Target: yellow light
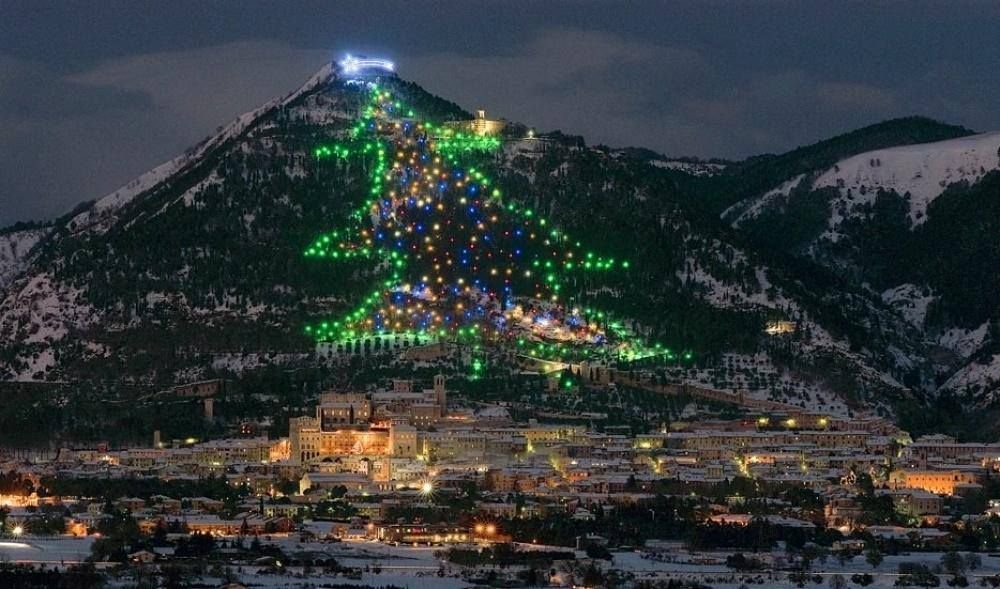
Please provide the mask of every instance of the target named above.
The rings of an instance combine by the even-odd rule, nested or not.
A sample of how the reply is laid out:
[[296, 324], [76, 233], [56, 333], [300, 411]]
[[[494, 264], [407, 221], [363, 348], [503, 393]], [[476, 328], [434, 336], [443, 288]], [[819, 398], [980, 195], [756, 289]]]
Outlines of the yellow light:
[[17, 525], [13, 527], [11, 531], [14, 536], [19, 536], [23, 534], [24, 530], [24, 529], [21, 525]]
[[428, 495], [434, 492], [434, 487], [432, 481], [426, 481], [421, 484], [420, 492], [424, 495]]

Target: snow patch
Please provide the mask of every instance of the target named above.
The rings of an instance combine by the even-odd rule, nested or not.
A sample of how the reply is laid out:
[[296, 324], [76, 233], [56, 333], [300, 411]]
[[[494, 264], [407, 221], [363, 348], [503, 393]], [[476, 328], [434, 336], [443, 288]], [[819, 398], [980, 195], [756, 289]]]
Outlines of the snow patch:
[[[915, 226], [926, 220], [927, 207], [951, 185], [963, 181], [975, 183], [988, 173], [1000, 168], [1000, 131], [931, 143], [895, 147], [863, 153], [841, 161], [818, 177], [813, 183], [813, 188], [837, 187], [845, 199], [850, 193], [854, 198], [845, 203], [850, 209], [862, 203], [873, 201], [878, 189], [891, 190], [901, 195], [910, 194], [910, 220]], [[867, 194], [861, 196], [862, 188]]]
[[297, 90], [283, 98], [274, 99], [260, 107], [239, 116], [214, 136], [202, 142], [184, 154], [160, 165], [130, 182], [112, 193], [96, 201], [93, 205], [70, 220], [68, 226], [72, 231], [100, 233], [106, 232], [115, 222], [115, 214], [141, 194], [145, 193], [201, 160], [206, 153], [245, 133], [263, 116], [275, 108], [286, 106], [319, 86], [332, 80], [335, 76], [333, 63], [329, 63], [322, 68]]
[[881, 293], [881, 299], [900, 313], [906, 321], [918, 329], [923, 328], [929, 305], [937, 298], [928, 288], [918, 286], [914, 284], [906, 283]]
[[[930, 143], [901, 146], [866, 152], [844, 159], [822, 172], [811, 181], [811, 190], [829, 187], [837, 188], [841, 194], [831, 202], [831, 216], [827, 230], [821, 238], [836, 242], [839, 237], [837, 226], [857, 208], [873, 203], [879, 190], [893, 191], [902, 196], [909, 194], [909, 219], [912, 226], [925, 222], [930, 204], [950, 186], [960, 182], [976, 183], [985, 175], [1000, 168], [1000, 132], [993, 132]], [[755, 218], [780, 198], [787, 198], [806, 178], [800, 175], [761, 195], [737, 203], [722, 213], [722, 218], [729, 220], [734, 227], [749, 219]]]
[[941, 388], [947, 390], [994, 393], [1000, 390], [1000, 354], [994, 354], [986, 362], [971, 362], [960, 369], [949, 378]]
[[25, 267], [30, 259], [33, 248], [52, 231], [51, 227], [39, 228], [8, 232], [0, 235], [0, 290], [8, 286]]
[[755, 199], [739, 202], [726, 209], [720, 216], [724, 219], [732, 219], [732, 226], [737, 227], [746, 220], [756, 218], [770, 205], [777, 200], [789, 197], [792, 191], [798, 187], [805, 178], [805, 174], [800, 174]]
[[697, 162], [677, 160], [651, 160], [649, 163], [655, 167], [684, 172], [694, 176], [711, 176], [719, 174], [726, 168], [726, 164], [705, 162]]
[[989, 322], [985, 322], [975, 329], [971, 330], [960, 328], [952, 328], [944, 332], [938, 339], [938, 344], [953, 351], [966, 360], [981, 348], [985, 341], [989, 328]]

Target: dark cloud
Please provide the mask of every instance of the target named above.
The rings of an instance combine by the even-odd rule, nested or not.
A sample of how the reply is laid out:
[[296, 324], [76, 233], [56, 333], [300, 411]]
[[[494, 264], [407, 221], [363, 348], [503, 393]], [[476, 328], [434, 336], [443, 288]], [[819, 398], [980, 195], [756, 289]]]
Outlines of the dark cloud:
[[539, 2], [412, 2], [377, 0], [353, 4], [319, 1], [214, 3], [192, 0], [140, 5], [126, 0], [53, 3], [7, 0], [0, 27], [0, 226], [18, 219], [55, 216], [82, 200], [97, 198], [178, 153], [237, 115], [294, 88], [334, 55], [351, 49], [392, 55], [399, 63], [402, 75], [470, 108], [478, 107], [546, 129], [560, 128], [609, 145], [644, 145], [669, 154], [734, 157], [784, 150], [893, 116], [922, 114], [983, 130], [1000, 128], [1000, 114], [992, 97], [999, 93], [1000, 4], [979, 2], [841, 3], [799, 2], [585, 2], [562, 0]]
[[7, 116], [27, 120], [44, 120], [51, 121], [101, 112], [151, 108], [151, 102], [148, 94], [126, 90], [119, 87], [82, 84], [67, 80], [49, 70], [43, 65], [0, 55], [0, 112]]
[[107, 61], [90, 70], [63, 76], [34, 63], [5, 57], [0, 60], [0, 151], [5, 162], [0, 168], [0, 227], [17, 220], [50, 218], [66, 212], [78, 203], [107, 194], [150, 168], [173, 157], [232, 118], [298, 86], [326, 61], [326, 52], [291, 49], [288, 45], [269, 42], [247, 42], [183, 51], [148, 54]]

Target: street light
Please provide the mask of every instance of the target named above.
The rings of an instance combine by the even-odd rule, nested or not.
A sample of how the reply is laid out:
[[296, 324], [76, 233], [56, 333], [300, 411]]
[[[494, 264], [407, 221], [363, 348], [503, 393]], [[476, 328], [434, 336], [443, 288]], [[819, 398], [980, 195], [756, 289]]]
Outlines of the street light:
[[17, 525], [12, 528], [12, 532], [13, 536], [17, 537], [22, 535], [24, 531], [23, 527], [21, 525]]
[[420, 490], [421, 494], [425, 495], [429, 495], [434, 492], [434, 487], [432, 481], [426, 481], [422, 483]]

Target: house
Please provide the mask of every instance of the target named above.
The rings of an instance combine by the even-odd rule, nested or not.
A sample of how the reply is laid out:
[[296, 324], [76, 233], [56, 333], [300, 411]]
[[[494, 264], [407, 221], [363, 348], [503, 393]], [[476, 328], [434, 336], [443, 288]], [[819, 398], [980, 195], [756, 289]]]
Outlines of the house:
[[157, 556], [155, 553], [145, 550], [139, 550], [128, 555], [131, 562], [142, 564], [146, 564], [151, 563], [156, 560]]
[[182, 499], [182, 503], [186, 503], [193, 509], [211, 513], [217, 512], [222, 510], [224, 506], [224, 502], [206, 497], [187, 497]]
[[136, 497], [122, 497], [115, 501], [115, 504], [117, 508], [130, 511], [138, 511], [145, 508], [146, 502], [144, 499]]

